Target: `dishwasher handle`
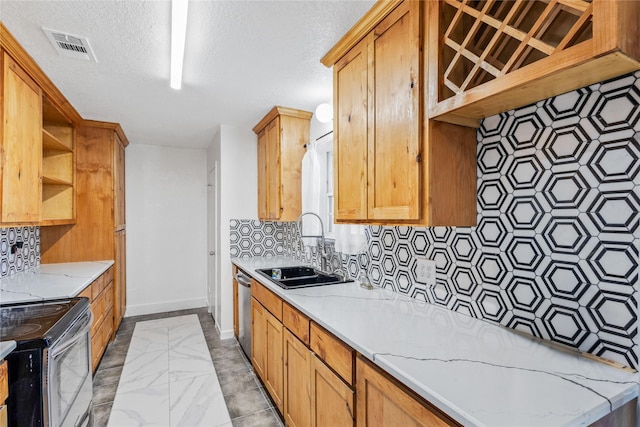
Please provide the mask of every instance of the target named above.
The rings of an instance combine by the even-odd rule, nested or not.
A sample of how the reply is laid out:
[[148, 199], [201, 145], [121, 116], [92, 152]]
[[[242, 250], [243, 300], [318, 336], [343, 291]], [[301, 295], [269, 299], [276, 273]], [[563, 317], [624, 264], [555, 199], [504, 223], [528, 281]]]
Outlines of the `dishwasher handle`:
[[239, 284], [245, 287], [250, 288], [251, 286], [251, 281], [250, 277], [240, 272], [239, 271], [236, 275], [236, 279]]

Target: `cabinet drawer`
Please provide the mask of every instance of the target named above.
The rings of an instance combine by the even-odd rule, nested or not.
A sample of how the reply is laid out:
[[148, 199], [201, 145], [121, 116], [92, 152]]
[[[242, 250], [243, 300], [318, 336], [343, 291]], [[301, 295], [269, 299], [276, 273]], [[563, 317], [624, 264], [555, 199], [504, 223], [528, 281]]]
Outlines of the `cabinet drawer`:
[[258, 301], [270, 312], [279, 320], [282, 321], [282, 310], [283, 302], [277, 295], [270, 291], [256, 280], [252, 279], [251, 282], [251, 295]]
[[104, 319], [105, 311], [105, 304], [104, 306], [105, 300], [102, 294], [97, 299], [92, 302], [90, 307], [94, 318], [93, 323], [91, 329], [91, 333], [92, 337], [95, 336], [96, 332], [101, 326]]
[[427, 427], [438, 427], [459, 426], [459, 424], [452, 420], [429, 402], [418, 396], [385, 372], [371, 363], [361, 356], [357, 357], [357, 382], [356, 393], [357, 405], [356, 409], [358, 426], [377, 427], [384, 427], [389, 425]]
[[95, 300], [99, 296], [102, 291], [104, 287], [104, 274], [100, 276], [92, 283], [92, 300]]
[[282, 319], [284, 326], [288, 329], [308, 347], [310, 344], [310, 339], [309, 334], [310, 322], [309, 318], [287, 303], [283, 303], [283, 312]]
[[108, 311], [113, 308], [114, 301], [113, 286], [113, 282], [109, 282], [107, 286], [104, 290], [102, 296], [104, 298], [103, 303], [105, 312]]
[[92, 285], [92, 295], [93, 299], [97, 298], [100, 293], [113, 281], [113, 267], [111, 267], [94, 281]]
[[111, 340], [113, 333], [113, 307], [106, 312], [105, 317], [103, 322], [102, 331], [103, 346], [105, 349]]
[[340, 376], [348, 384], [354, 386], [354, 362], [355, 354], [354, 350], [315, 323], [311, 321], [310, 330], [310, 347], [313, 352]]
[[98, 330], [96, 334], [92, 334], [91, 339], [91, 346], [92, 368], [94, 372], [96, 368], [102, 354], [102, 337], [101, 330]]
[[88, 285], [83, 291], [78, 294], [78, 297], [84, 297], [88, 298], [91, 303], [92, 299], [92, 285]]
[[8, 367], [7, 362], [5, 359], [0, 366], [0, 404], [4, 403], [8, 396]]

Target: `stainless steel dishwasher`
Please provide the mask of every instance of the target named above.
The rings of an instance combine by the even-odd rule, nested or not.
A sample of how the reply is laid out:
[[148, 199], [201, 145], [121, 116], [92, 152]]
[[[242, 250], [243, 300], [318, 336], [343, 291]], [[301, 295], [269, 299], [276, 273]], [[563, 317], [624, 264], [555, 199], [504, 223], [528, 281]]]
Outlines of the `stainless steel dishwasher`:
[[238, 271], [236, 275], [236, 279], [238, 283], [238, 301], [239, 343], [249, 360], [251, 359], [251, 279], [240, 271]]

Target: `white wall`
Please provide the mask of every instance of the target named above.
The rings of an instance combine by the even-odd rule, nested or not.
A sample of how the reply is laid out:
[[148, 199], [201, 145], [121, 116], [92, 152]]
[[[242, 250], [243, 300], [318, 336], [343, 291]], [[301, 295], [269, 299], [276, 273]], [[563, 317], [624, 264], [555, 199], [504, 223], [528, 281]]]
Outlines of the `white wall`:
[[217, 278], [216, 290], [218, 297], [214, 317], [222, 338], [229, 338], [233, 336], [233, 308], [232, 281], [230, 255], [230, 219], [257, 219], [257, 137], [250, 128], [241, 128], [222, 125], [207, 154], [208, 163], [208, 171], [213, 168], [213, 162], [218, 160], [218, 215], [220, 248], [217, 258], [218, 266], [216, 274]]
[[182, 149], [136, 144], [131, 144], [127, 149], [126, 163], [127, 265], [127, 316], [206, 306], [207, 274], [206, 195], [207, 175], [206, 152], [201, 149]]

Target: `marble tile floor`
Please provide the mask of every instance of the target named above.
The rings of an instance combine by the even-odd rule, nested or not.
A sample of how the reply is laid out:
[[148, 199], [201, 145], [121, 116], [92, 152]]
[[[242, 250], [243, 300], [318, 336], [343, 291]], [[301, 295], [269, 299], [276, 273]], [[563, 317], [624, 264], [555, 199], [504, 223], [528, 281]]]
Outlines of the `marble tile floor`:
[[[93, 427], [136, 425], [176, 425], [195, 426], [198, 416], [207, 419], [204, 425], [213, 426], [219, 425], [218, 416], [206, 415], [221, 409], [218, 405], [221, 401], [212, 390], [214, 385], [219, 385], [231, 423], [222, 425], [243, 426], [283, 426], [273, 404], [254, 374], [250, 364], [234, 339], [220, 340], [212, 318], [205, 308], [124, 318], [114, 341], [109, 346], [94, 376]], [[137, 383], [156, 382], [155, 388], [145, 388], [145, 401], [149, 402], [165, 392], [156, 377], [159, 364], [171, 362], [155, 361], [155, 369], [145, 368], [154, 364], [144, 363], [139, 370], [125, 367], [126, 356], [131, 352], [131, 360], [135, 360], [134, 355], [147, 354], [140, 361], [158, 356], [162, 348], [158, 348], [158, 337], [149, 326], [155, 324], [149, 320], [160, 320], [161, 330], [169, 330], [172, 324], [183, 332], [197, 325], [196, 318], [202, 331], [207, 348], [215, 370], [215, 374], [195, 375], [198, 363], [202, 369], [206, 363], [203, 357], [188, 357], [183, 351], [173, 364], [175, 368], [166, 381], [175, 380], [175, 391], [181, 386], [182, 401], [175, 402], [175, 415], [168, 400], [158, 406], [157, 419], [161, 424], [137, 422], [132, 424], [124, 423], [120, 417], [125, 403], [133, 400], [120, 398], [134, 391]], [[193, 418], [177, 419], [180, 408], [193, 404], [195, 399], [207, 395], [200, 406], [195, 402], [197, 410], [190, 413]], [[198, 341], [197, 333], [177, 335], [176, 340], [183, 339], [189, 348]], [[131, 340], [135, 337], [146, 337], [146, 341]], [[184, 319], [191, 319], [184, 325]]]

